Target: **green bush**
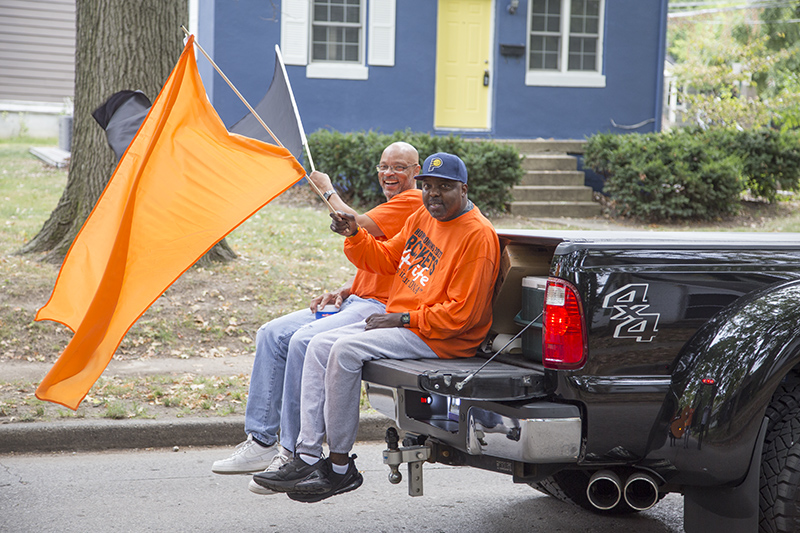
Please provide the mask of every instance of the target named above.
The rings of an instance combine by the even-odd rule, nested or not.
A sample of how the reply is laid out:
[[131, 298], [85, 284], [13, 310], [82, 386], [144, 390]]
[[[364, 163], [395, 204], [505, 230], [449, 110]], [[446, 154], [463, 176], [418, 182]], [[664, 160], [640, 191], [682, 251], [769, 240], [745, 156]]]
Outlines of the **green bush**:
[[452, 153], [462, 158], [467, 166], [469, 177], [469, 198], [486, 214], [505, 212], [511, 200], [511, 188], [520, 181], [523, 174], [519, 153], [514, 147], [486, 141], [470, 141], [453, 135], [440, 136], [402, 131], [391, 134], [381, 134], [374, 132], [343, 133], [327, 130], [319, 130], [308, 136], [309, 147], [316, 169], [327, 173], [344, 201], [363, 209], [368, 209], [386, 200], [378, 183], [375, 168], [385, 147], [395, 141], [406, 141], [418, 149], [421, 164], [427, 156], [437, 152]]
[[709, 143], [714, 145], [725, 153], [736, 155], [742, 162], [743, 168], [744, 187], [750, 190], [752, 195], [774, 203], [779, 190], [797, 190], [800, 179], [800, 137], [796, 131], [781, 132], [776, 130], [767, 129], [738, 131], [733, 129], [717, 128], [704, 133]]
[[687, 219], [713, 219], [736, 214], [739, 205], [741, 162], [735, 155], [728, 155], [706, 141], [702, 136], [687, 132], [679, 131], [674, 133], [617, 135], [613, 134], [598, 134], [589, 139], [584, 156], [584, 165], [607, 177], [603, 191], [612, 197], [611, 205], [621, 215], [652, 221]]
[[[584, 165], [607, 177], [604, 191], [612, 197], [611, 205], [621, 214], [650, 220], [677, 219], [708, 219], [734, 214], [739, 207], [741, 193], [747, 189], [752, 196], [772, 203], [776, 200], [779, 190], [800, 190], [800, 134], [793, 131], [782, 132], [770, 129], [740, 130], [729, 128], [714, 128], [707, 130], [688, 128], [674, 132], [639, 135], [598, 134], [588, 140], [584, 160]], [[736, 172], [737, 179], [733, 179], [732, 172]]]

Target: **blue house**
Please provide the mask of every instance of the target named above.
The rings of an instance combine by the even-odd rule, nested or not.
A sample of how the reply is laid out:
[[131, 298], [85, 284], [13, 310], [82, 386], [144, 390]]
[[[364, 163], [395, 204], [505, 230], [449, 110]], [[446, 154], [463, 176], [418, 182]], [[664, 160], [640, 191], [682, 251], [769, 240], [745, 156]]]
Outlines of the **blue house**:
[[[307, 134], [323, 127], [345, 132], [371, 129], [386, 133], [401, 130], [505, 139], [582, 139], [597, 132], [660, 131], [663, 100], [663, 73], [668, 0], [272, 0], [199, 0], [197, 40], [253, 106], [260, 101], [271, 81], [274, 65], [274, 45], [279, 43]], [[247, 109], [202, 56], [198, 61], [210, 99], [228, 126], [247, 114]]]

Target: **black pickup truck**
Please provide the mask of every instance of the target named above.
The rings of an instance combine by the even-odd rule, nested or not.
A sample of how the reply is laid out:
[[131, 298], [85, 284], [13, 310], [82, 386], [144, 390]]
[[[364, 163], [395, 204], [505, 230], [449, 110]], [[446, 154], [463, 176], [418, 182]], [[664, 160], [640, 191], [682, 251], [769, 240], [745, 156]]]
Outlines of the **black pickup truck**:
[[400, 464], [408, 463], [409, 495], [421, 495], [423, 462], [475, 467], [502, 473], [556, 497], [600, 513], [627, 513], [649, 509], [670, 491], [684, 494], [684, 527], [688, 533], [800, 531], [800, 234], [526, 231], [498, 231], [503, 249], [501, 272], [495, 292], [493, 330], [476, 357], [463, 360], [375, 361], [365, 365], [363, 376], [371, 406], [394, 420], [404, 436], [400, 442], [395, 428], [388, 430], [384, 462], [390, 466], [390, 481], [401, 482]]

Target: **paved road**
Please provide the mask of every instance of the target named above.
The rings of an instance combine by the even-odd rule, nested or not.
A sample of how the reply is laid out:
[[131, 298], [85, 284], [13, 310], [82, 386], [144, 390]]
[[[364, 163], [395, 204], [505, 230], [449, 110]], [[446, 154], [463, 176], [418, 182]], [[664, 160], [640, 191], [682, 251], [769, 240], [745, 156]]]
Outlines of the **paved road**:
[[210, 472], [210, 463], [228, 454], [229, 448], [188, 448], [174, 452], [168, 449], [16, 455], [0, 455], [0, 532], [108, 532], [188, 531], [347, 532], [506, 532], [609, 532], [665, 533], [682, 532], [682, 498], [672, 494], [650, 511], [624, 518], [601, 517], [543, 495], [525, 485], [514, 485], [507, 476], [473, 469], [425, 465], [425, 496], [409, 498], [405, 482], [396, 486], [387, 482], [387, 469], [381, 462], [382, 443], [357, 444], [355, 451], [365, 478], [364, 485], [356, 491], [314, 504], [295, 503], [283, 495], [259, 496], [247, 491], [248, 476], [219, 476]]

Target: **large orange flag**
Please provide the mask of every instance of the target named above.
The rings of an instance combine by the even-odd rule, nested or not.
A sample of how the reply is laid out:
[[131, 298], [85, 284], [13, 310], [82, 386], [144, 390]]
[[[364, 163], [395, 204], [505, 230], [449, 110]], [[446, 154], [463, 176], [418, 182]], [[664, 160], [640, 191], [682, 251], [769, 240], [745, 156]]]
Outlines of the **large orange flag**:
[[304, 170], [287, 149], [229, 133], [206, 97], [193, 54], [194, 37], [190, 37], [180, 58], [139, 131], [119, 163], [106, 188], [66, 256], [50, 300], [38, 312], [35, 320], [51, 320], [64, 324], [76, 333], [36, 391], [36, 397], [76, 409], [108, 364], [127, 331], [142, 314], [185, 270], [233, 229], [304, 176]]

